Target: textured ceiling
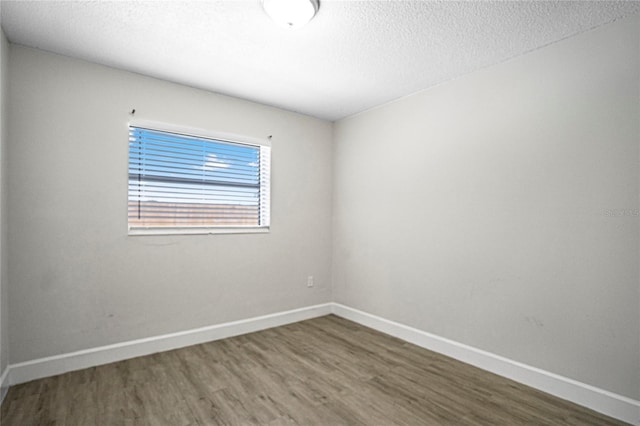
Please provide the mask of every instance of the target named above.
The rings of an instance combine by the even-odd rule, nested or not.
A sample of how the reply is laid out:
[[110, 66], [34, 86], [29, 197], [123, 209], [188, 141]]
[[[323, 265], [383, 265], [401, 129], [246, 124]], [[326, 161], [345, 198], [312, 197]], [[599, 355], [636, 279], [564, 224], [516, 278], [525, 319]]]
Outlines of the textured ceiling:
[[362, 111], [527, 52], [623, 17], [640, 12], [640, 3], [635, 1], [598, 2], [594, 1], [475, 1], [321, 1], [319, 13], [307, 26], [297, 30], [287, 30], [276, 25], [263, 11], [259, 0], [214, 1], [1, 1], [1, 23], [9, 41], [224, 94], [235, 96], [330, 120], [334, 120]]

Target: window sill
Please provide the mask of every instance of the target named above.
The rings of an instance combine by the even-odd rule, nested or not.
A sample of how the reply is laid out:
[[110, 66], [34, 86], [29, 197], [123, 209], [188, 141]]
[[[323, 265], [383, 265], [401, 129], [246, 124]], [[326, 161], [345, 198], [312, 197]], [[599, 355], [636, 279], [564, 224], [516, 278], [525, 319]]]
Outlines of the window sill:
[[130, 236], [142, 236], [149, 235], [153, 236], [166, 235], [202, 235], [225, 234], [239, 234], [262, 233], [270, 233], [270, 227], [229, 227], [227, 228], [135, 228], [129, 229], [128, 234]]

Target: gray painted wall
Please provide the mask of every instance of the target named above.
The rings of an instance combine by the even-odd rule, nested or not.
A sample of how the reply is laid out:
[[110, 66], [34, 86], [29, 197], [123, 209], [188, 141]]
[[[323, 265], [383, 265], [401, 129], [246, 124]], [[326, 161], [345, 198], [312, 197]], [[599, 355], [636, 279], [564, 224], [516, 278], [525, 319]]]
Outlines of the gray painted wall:
[[[331, 297], [330, 273], [331, 259], [332, 124], [321, 120], [11, 44], [9, 103], [11, 108], [8, 217], [11, 224], [8, 234], [11, 318], [10, 323], [11, 363], [183, 330], [328, 302]], [[138, 118], [261, 138], [272, 135], [272, 231], [268, 234], [127, 237], [127, 189], [128, 121], [133, 107]], [[315, 276], [315, 288], [306, 288], [307, 275]]]
[[635, 17], [592, 31], [336, 123], [334, 133], [334, 225], [333, 280], [335, 301], [518, 361], [636, 399], [640, 399], [639, 169], [639, 18]]
[[9, 49], [7, 39], [0, 28], [0, 376], [4, 372], [9, 363], [8, 328], [8, 295], [6, 235], [6, 217], [6, 209], [7, 185], [6, 172], [7, 127], [7, 109], [6, 105], [7, 91], [7, 77]]

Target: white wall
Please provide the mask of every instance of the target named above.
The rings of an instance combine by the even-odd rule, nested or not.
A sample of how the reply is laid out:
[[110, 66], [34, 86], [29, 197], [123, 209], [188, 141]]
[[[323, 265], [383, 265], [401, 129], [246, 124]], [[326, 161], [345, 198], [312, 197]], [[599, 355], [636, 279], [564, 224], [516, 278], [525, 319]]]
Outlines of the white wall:
[[[11, 363], [225, 322], [322, 303], [330, 301], [332, 152], [332, 124], [324, 121], [11, 44], [9, 104], [11, 108], [8, 217], [11, 224], [8, 234], [11, 318], [10, 323]], [[129, 112], [135, 108], [137, 118], [264, 138], [272, 134], [272, 230], [269, 234], [127, 237], [127, 161]], [[314, 275], [316, 286], [310, 290], [306, 286], [306, 275]]]
[[[8, 48], [8, 42], [2, 30], [0, 28], [0, 379], [8, 365], [9, 360], [8, 339], [8, 292], [6, 244], [6, 198], [7, 194], [6, 163], [7, 129], [7, 110], [6, 106], [7, 90]], [[0, 402], [2, 399], [3, 391], [0, 387]]]
[[572, 38], [336, 123], [334, 131], [334, 301], [635, 399], [640, 399], [639, 169], [639, 19], [635, 17]]

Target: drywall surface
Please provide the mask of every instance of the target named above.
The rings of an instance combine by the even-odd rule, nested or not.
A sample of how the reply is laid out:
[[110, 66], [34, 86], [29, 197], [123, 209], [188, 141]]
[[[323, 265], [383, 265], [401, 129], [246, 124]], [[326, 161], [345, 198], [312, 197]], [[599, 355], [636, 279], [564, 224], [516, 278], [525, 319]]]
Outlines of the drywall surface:
[[[7, 130], [7, 78], [9, 49], [7, 39], [0, 28], [0, 376], [4, 372], [8, 365], [9, 360], [8, 339], [8, 295], [6, 233], [7, 225], [6, 204], [7, 192], [6, 165]], [[0, 401], [2, 398], [2, 391], [0, 388]]]
[[617, 22], [336, 123], [334, 130], [334, 301], [635, 399], [640, 399], [639, 236], [639, 20], [635, 18]]
[[[226, 322], [328, 302], [331, 296], [330, 276], [331, 256], [332, 124], [321, 120], [11, 44], [9, 104], [12, 112], [9, 136], [9, 251], [11, 364], [62, 353]], [[267, 234], [179, 236], [127, 236], [127, 196], [128, 122], [134, 108], [136, 118], [259, 138], [272, 137], [272, 192], [271, 232]], [[307, 275], [315, 276], [315, 287], [307, 289]]]

